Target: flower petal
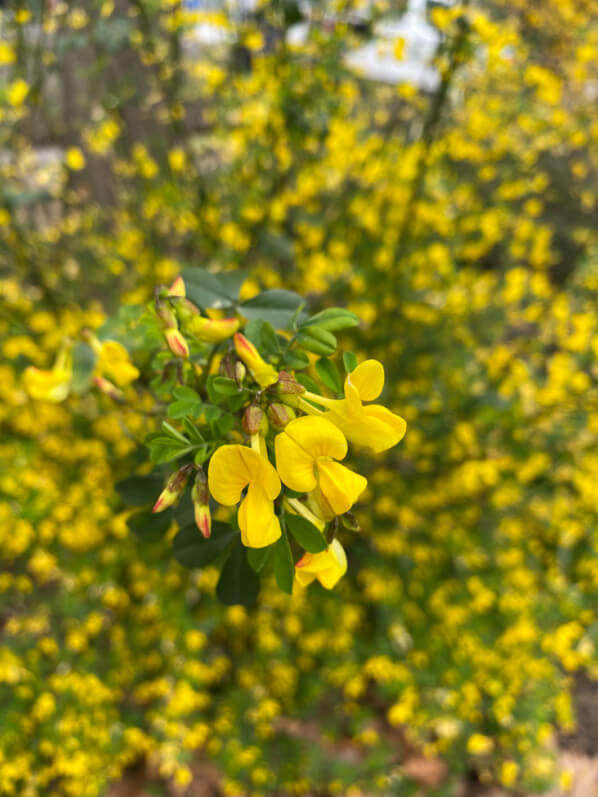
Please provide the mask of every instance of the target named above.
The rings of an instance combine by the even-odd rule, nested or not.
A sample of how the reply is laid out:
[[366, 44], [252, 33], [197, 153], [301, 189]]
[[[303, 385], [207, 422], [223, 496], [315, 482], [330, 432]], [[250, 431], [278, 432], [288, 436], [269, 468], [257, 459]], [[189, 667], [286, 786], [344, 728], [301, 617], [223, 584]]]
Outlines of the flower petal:
[[350, 509], [367, 486], [367, 480], [359, 474], [355, 473], [339, 463], [328, 460], [318, 460], [318, 483], [323, 495], [336, 515], [342, 514]]
[[[407, 426], [406, 421], [400, 416], [393, 413], [388, 409], [381, 405], [370, 405], [364, 408], [364, 414], [367, 420], [367, 425], [371, 428], [372, 432], [369, 445], [376, 452], [384, 451], [390, 448], [396, 444], [404, 437]], [[376, 429], [374, 432], [374, 420], [376, 423]], [[385, 427], [383, 431], [379, 428], [381, 426]]]
[[342, 432], [328, 420], [321, 417], [300, 417], [290, 422], [286, 427], [284, 433], [313, 458], [324, 456], [338, 460], [342, 460], [347, 455], [347, 442]]
[[[275, 443], [276, 463], [278, 472], [285, 485], [298, 492], [307, 492], [314, 489], [317, 484], [314, 469], [314, 458], [292, 439], [285, 431], [276, 436]], [[293, 421], [287, 427], [291, 425]]]
[[210, 460], [208, 472], [209, 491], [217, 502], [230, 506], [235, 504], [241, 499], [241, 492], [251, 480], [252, 473], [247, 466], [243, 454], [243, 449], [250, 450], [240, 445], [224, 445], [217, 449]]
[[316, 576], [325, 589], [332, 589], [338, 582], [347, 570], [347, 561], [344, 549], [336, 538], [332, 542], [326, 552], [328, 559], [328, 567]]
[[346, 378], [345, 385], [349, 383], [356, 388], [362, 401], [370, 401], [376, 399], [382, 391], [384, 384], [384, 367], [379, 361], [372, 359], [368, 359], [357, 366]]
[[254, 483], [250, 485], [246, 497], [241, 504], [238, 514], [238, 521], [241, 531], [242, 541], [245, 546], [253, 548], [260, 548], [268, 546], [277, 540], [281, 535], [281, 530], [279, 520], [275, 514], [272, 502], [267, 496], [262, 486]]

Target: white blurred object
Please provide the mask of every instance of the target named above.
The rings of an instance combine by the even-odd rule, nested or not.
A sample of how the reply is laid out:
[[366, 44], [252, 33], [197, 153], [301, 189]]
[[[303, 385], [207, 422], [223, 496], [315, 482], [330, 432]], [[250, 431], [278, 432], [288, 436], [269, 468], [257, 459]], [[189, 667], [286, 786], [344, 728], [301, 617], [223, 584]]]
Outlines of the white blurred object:
[[[427, 0], [409, 0], [407, 11], [399, 18], [393, 18], [381, 21], [375, 25], [374, 29], [377, 39], [349, 53], [346, 57], [348, 67], [371, 79], [394, 84], [406, 83], [428, 91], [435, 91], [441, 78], [436, 68], [431, 64], [440, 42], [440, 33], [426, 20], [426, 8]], [[403, 53], [400, 59], [396, 56], [397, 43], [403, 42]]]
[[299, 22], [289, 27], [286, 34], [286, 38], [287, 44], [291, 47], [301, 47], [305, 45], [308, 39], [310, 26], [310, 22]]

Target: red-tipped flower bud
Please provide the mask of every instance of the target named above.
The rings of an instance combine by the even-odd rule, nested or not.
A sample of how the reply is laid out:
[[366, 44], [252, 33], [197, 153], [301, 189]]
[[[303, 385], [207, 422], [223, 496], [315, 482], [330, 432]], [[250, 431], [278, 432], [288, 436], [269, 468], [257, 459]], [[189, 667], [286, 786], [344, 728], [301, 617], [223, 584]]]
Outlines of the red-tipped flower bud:
[[153, 514], [165, 510], [177, 502], [185, 487], [189, 476], [194, 467], [191, 463], [180, 468], [171, 476], [162, 492], [158, 498], [152, 509]]
[[211, 534], [211, 517], [209, 505], [209, 494], [207, 478], [202, 468], [197, 473], [191, 494], [194, 508], [194, 517], [197, 526], [204, 538], [209, 538]]
[[184, 281], [182, 277], [178, 276], [173, 282], [169, 288], [169, 296], [186, 297], [186, 290]]
[[123, 392], [107, 379], [98, 375], [94, 375], [92, 380], [94, 385], [103, 393], [107, 395], [115, 401], [122, 401], [124, 397]]
[[175, 328], [164, 330], [164, 335], [167, 343], [172, 353], [179, 357], [185, 358], [189, 356], [189, 348], [187, 343], [181, 332]]
[[291, 420], [295, 419], [296, 415], [295, 411], [290, 407], [279, 402], [274, 402], [268, 407], [267, 416], [273, 426], [279, 429], [283, 429]]

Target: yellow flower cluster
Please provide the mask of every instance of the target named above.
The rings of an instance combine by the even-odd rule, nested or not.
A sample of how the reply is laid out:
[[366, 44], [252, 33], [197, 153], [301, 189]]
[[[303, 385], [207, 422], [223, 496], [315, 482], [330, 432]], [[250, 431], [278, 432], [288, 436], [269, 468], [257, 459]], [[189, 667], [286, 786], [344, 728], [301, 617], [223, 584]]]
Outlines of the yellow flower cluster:
[[[129, 12], [106, 0], [79, 12], [66, 2], [0, 10], [0, 270], [0, 350], [0, 589], [4, 623], [0, 645], [3, 729], [0, 740], [0, 795], [94, 797], [143, 759], [162, 780], [187, 784], [196, 752], [214, 763], [226, 794], [407, 793], [415, 788], [397, 749], [397, 732], [425, 754], [513, 790], [540, 789], [556, 777], [551, 734], [574, 728], [573, 678], [581, 671], [598, 676], [596, 613], [598, 586], [596, 479], [598, 431], [596, 190], [598, 171], [598, 124], [594, 109], [598, 45], [594, 2], [506, 0], [433, 9], [429, 18], [447, 37], [437, 65], [451, 80], [443, 108], [410, 87], [368, 83], [342, 69], [342, 52], [362, 42], [342, 17], [337, 28], [314, 12], [307, 43], [299, 50], [280, 46], [250, 18], [238, 38], [249, 45], [248, 70], [192, 42], [193, 20], [174, 3], [141, 2]], [[352, 345], [360, 360], [386, 363], [386, 404], [403, 407], [410, 434], [369, 475], [362, 529], [346, 548], [352, 566], [334, 590], [296, 590], [292, 598], [267, 588], [254, 612], [215, 601], [216, 567], [186, 572], [171, 558], [174, 527], [159, 535], [119, 504], [113, 484], [140, 464], [141, 440], [153, 429], [155, 405], [144, 400], [128, 352], [137, 351], [138, 328], [125, 340], [106, 321], [96, 297], [112, 312], [118, 301], [146, 302], [155, 283], [169, 284], [187, 260], [217, 268], [250, 267], [243, 300], [265, 288], [290, 287], [346, 305], [366, 321]], [[373, 372], [326, 402], [304, 396], [310, 419], [329, 422], [349, 440], [353, 417], [380, 442], [402, 431], [375, 407], [377, 375]], [[279, 446], [302, 456], [289, 458], [289, 479], [333, 499], [342, 448], [310, 449], [289, 423]], [[93, 369], [119, 391], [120, 404], [98, 389], [82, 396], [76, 384], [78, 340], [90, 328], [111, 356], [95, 355]], [[343, 554], [333, 545], [324, 560], [305, 555], [295, 573], [299, 583], [332, 580], [344, 566]], [[39, 128], [47, 141], [69, 142], [64, 153], [39, 152]], [[467, 38], [451, 75], [450, 45], [464, 28]], [[266, 2], [262, 12], [276, 31], [281, 19]], [[78, 78], [57, 93], [55, 75]]]

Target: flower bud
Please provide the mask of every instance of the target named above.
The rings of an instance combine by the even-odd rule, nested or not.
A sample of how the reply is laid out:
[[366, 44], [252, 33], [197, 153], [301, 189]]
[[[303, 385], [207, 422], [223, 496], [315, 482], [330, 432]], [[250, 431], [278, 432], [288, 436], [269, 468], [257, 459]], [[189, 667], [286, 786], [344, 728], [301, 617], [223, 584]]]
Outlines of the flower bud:
[[247, 370], [245, 366], [240, 360], [235, 363], [235, 370], [234, 377], [239, 387], [242, 385], [247, 373]]
[[193, 469], [195, 465], [189, 464], [180, 468], [171, 476], [162, 492], [158, 498], [152, 509], [153, 513], [161, 512], [168, 508], [177, 502], [186, 485], [190, 473]]
[[197, 473], [191, 493], [192, 500], [194, 508], [194, 517], [197, 526], [204, 538], [209, 538], [211, 535], [211, 517], [209, 505], [209, 494], [207, 478], [204, 471], [200, 468]]
[[185, 358], [189, 356], [189, 348], [187, 343], [181, 332], [175, 328], [171, 328], [164, 331], [164, 335], [167, 343], [172, 353], [179, 357]]
[[248, 368], [254, 378], [262, 388], [266, 388], [278, 381], [278, 372], [262, 358], [257, 349], [247, 338], [240, 333], [236, 333], [234, 336], [235, 349], [238, 356]]
[[305, 387], [291, 374], [285, 371], [281, 371], [278, 376], [277, 386], [280, 393], [284, 395], [297, 395], [306, 392]]
[[164, 303], [161, 299], [156, 299], [155, 305], [156, 313], [162, 325], [165, 330], [178, 328], [178, 323], [175, 315], [171, 307]]
[[221, 342], [232, 336], [238, 330], [239, 324], [239, 320], [235, 318], [228, 318], [216, 320], [202, 317], [201, 315], [194, 315], [187, 321], [187, 327], [190, 333], [201, 341], [212, 343], [216, 343]]
[[105, 378], [95, 374], [92, 379], [93, 383], [100, 391], [116, 401], [122, 401], [124, 397], [123, 392], [116, 387], [112, 382]]
[[263, 411], [259, 406], [251, 405], [245, 411], [242, 420], [242, 425], [245, 432], [250, 436], [259, 434], [266, 435], [268, 428], [268, 421]]
[[169, 288], [169, 296], [186, 297], [186, 290], [184, 281], [182, 277], [178, 275]]
[[273, 402], [268, 408], [267, 412], [268, 418], [273, 426], [279, 429], [283, 429], [287, 423], [294, 419], [296, 415], [295, 411], [290, 407], [279, 402]]

